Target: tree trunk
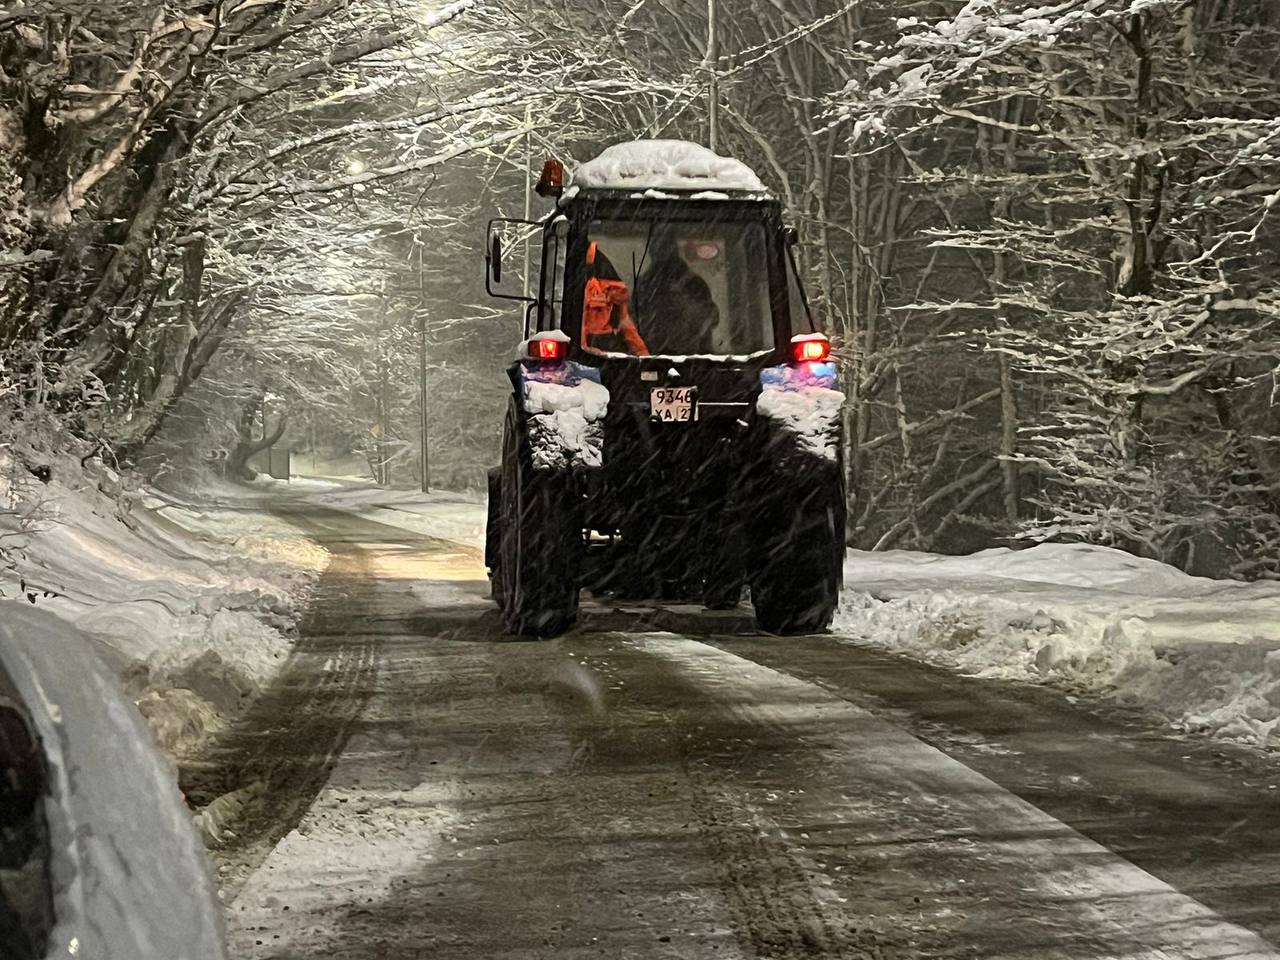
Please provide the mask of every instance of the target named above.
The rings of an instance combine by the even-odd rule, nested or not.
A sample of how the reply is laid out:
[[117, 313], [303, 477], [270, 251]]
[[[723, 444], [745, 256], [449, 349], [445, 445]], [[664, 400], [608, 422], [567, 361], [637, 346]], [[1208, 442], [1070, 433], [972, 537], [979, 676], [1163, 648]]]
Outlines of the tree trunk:
[[252, 481], [258, 474], [248, 466], [249, 459], [258, 453], [272, 446], [281, 439], [288, 425], [288, 416], [282, 416], [272, 432], [256, 440], [252, 439], [253, 424], [263, 400], [261, 395], [244, 408], [238, 421], [239, 441], [228, 457], [226, 468], [226, 476], [231, 480]]
[[1002, 425], [1000, 451], [1003, 482], [1004, 509], [1007, 521], [1015, 528], [1019, 522], [1019, 476], [1018, 463], [1012, 459], [1016, 452], [1018, 421], [1016, 397], [1009, 358], [1006, 354], [1000, 354], [999, 364], [1001, 392], [1001, 413]]

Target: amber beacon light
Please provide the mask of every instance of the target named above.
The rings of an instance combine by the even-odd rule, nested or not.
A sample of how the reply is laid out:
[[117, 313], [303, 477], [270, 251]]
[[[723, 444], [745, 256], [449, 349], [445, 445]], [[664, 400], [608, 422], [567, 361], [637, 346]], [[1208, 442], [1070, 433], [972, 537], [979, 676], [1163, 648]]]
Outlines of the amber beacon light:
[[565, 184], [565, 166], [560, 160], [552, 158], [545, 162], [540, 179], [535, 188], [537, 195], [545, 197], [558, 197], [563, 193]]

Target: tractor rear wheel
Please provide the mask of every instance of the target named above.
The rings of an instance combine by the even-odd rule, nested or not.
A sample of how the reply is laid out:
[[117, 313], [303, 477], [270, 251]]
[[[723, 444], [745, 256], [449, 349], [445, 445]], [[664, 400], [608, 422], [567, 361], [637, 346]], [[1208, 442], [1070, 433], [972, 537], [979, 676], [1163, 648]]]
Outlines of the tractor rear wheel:
[[559, 635], [572, 627], [578, 613], [580, 552], [582, 548], [581, 509], [575, 479], [565, 471], [535, 471], [532, 466], [527, 418], [512, 402], [505, 425], [499, 497], [499, 525], [494, 596], [500, 602], [505, 628], [514, 635], [544, 637]]
[[843, 490], [837, 465], [832, 464], [830, 470], [816, 469], [796, 483], [778, 484], [788, 495], [774, 499], [773, 506], [757, 521], [750, 584], [757, 625], [766, 632], [783, 635], [817, 633], [829, 628], [836, 608], [843, 574], [845, 511]]
[[488, 488], [487, 515], [485, 541], [485, 563], [488, 570], [492, 598], [501, 610], [505, 606], [502, 590], [501, 561], [501, 533], [502, 527], [501, 510], [502, 471], [500, 467], [488, 471]]

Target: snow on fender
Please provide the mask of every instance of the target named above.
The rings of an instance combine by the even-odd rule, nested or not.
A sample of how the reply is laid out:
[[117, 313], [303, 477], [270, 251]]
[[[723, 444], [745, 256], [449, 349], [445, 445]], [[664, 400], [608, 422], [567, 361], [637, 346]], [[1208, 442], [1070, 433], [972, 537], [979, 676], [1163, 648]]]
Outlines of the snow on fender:
[[599, 373], [574, 363], [567, 363], [553, 370], [522, 368], [523, 406], [529, 417], [529, 434], [533, 468], [538, 471], [565, 469], [598, 469], [603, 463], [603, 425], [609, 401], [609, 391], [594, 378]]
[[775, 423], [785, 432], [796, 437], [801, 450], [833, 461], [838, 459], [841, 430], [841, 420], [845, 395], [834, 387], [836, 380], [835, 364], [825, 362], [769, 368], [761, 373], [762, 391], [757, 402], [757, 414]]

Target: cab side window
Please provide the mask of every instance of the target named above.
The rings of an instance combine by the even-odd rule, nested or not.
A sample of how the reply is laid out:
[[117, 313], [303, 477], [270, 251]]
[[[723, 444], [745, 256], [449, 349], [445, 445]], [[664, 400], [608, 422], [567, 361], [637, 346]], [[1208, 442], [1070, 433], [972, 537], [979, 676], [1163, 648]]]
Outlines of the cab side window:
[[567, 244], [564, 235], [558, 235], [553, 225], [547, 227], [544, 233], [540, 294], [540, 308], [542, 319], [539, 325], [540, 329], [556, 328], [563, 313]]

